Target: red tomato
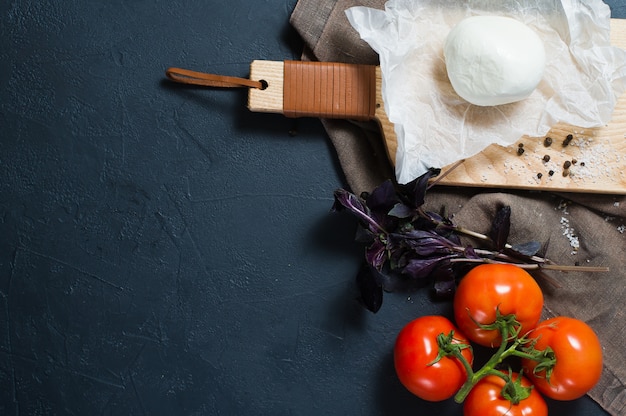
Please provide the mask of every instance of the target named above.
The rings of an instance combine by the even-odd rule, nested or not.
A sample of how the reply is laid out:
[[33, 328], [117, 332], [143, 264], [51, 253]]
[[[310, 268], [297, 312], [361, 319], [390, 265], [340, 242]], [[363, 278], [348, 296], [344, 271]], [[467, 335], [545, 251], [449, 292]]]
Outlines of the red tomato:
[[501, 345], [501, 338], [498, 330], [487, 330], [479, 328], [475, 323], [490, 324], [496, 320], [496, 311], [497, 307], [502, 315], [515, 314], [516, 319], [521, 323], [521, 335], [535, 327], [540, 318], [543, 305], [543, 294], [538, 284], [524, 269], [510, 264], [483, 264], [474, 268], [462, 278], [459, 284], [453, 301], [455, 321], [461, 331], [472, 341], [478, 344], [489, 347], [495, 347]]
[[[477, 383], [470, 392], [464, 402], [464, 416], [547, 416], [548, 412], [547, 405], [540, 393], [533, 389], [529, 397], [521, 401], [516, 406], [502, 396], [502, 389], [505, 384], [504, 379], [495, 375], [488, 375]], [[522, 376], [521, 382], [523, 387], [528, 387], [532, 385], [527, 378]], [[514, 372], [513, 376], [514, 380], [518, 380], [520, 376]]]
[[[441, 401], [452, 397], [460, 388], [467, 378], [465, 369], [460, 361], [453, 357], [444, 357], [433, 365], [429, 365], [437, 358], [439, 350], [437, 338], [440, 333], [447, 335], [453, 330], [456, 343], [470, 344], [467, 338], [446, 318], [442, 316], [425, 316], [416, 319], [407, 324], [400, 332], [396, 340], [394, 351], [394, 362], [397, 375], [402, 384], [411, 392], [422, 399], [430, 401]], [[468, 362], [472, 364], [473, 356], [471, 349], [467, 348], [462, 350], [462, 354]]]
[[598, 338], [594, 331], [585, 323], [577, 319], [568, 317], [556, 317], [540, 323], [530, 335], [531, 338], [537, 338], [536, 349], [542, 351], [549, 347], [553, 350], [556, 361], [549, 382], [545, 377], [545, 370], [540, 371], [536, 374], [532, 373], [538, 362], [526, 359], [522, 360], [525, 375], [529, 377], [539, 391], [548, 397], [558, 400], [572, 400], [581, 397], [594, 387], [600, 379], [603, 365], [602, 348]]

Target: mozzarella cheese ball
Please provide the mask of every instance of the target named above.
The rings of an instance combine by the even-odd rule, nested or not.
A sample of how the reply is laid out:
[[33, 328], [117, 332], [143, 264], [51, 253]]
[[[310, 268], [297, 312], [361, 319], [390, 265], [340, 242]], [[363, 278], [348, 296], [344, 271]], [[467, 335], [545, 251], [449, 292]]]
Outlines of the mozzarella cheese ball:
[[480, 106], [495, 106], [519, 101], [528, 97], [537, 87], [543, 76], [546, 60], [543, 42], [536, 32], [523, 23], [512, 18], [497, 16], [473, 16], [462, 20], [448, 33], [444, 46], [444, 56], [448, 77], [456, 93], [468, 102]]

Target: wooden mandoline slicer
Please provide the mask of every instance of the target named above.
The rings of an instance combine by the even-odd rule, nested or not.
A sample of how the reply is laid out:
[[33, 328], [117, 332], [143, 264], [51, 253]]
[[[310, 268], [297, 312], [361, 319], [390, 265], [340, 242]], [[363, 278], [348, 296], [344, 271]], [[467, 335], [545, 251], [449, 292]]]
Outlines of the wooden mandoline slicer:
[[[518, 143], [508, 147], [492, 145], [454, 168], [438, 183], [444, 185], [508, 188], [593, 193], [626, 194], [626, 94], [617, 101], [612, 122], [602, 128], [584, 129], [562, 124], [554, 127], [548, 134], [553, 144], [546, 147], [544, 138], [521, 137]], [[248, 107], [251, 111], [283, 114], [288, 117], [311, 117], [376, 121], [380, 128], [390, 161], [394, 164], [397, 147], [397, 139], [393, 125], [386, 116], [382, 94], [382, 74], [379, 66], [326, 62], [256, 60], [251, 63], [249, 79], [209, 74], [175, 68], [167, 69], [166, 74], [171, 80], [187, 84], [215, 87], [249, 87]], [[626, 49], [626, 20], [611, 19], [611, 40], [613, 45]], [[567, 147], [562, 144], [568, 135], [573, 136]], [[563, 168], [569, 162], [571, 167]]]

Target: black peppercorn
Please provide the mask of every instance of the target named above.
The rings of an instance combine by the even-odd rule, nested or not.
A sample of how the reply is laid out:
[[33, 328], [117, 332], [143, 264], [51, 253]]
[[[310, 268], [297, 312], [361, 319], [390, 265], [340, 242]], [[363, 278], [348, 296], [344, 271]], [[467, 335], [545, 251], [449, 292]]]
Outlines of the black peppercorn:
[[551, 170], [548, 172], [549, 176], [553, 176], [555, 172], [553, 171], [555, 170]]
[[543, 175], [540, 171], [538, 174], [537, 172], [537, 178], [540, 179], [541, 179]]
[[568, 169], [571, 167], [572, 163], [569, 161], [565, 161], [563, 165], [563, 168], [567, 170]]
[[551, 146], [552, 142], [552, 138], [550, 137], [546, 137], [544, 141], [544, 145], [547, 147]]
[[548, 162], [550, 161], [550, 155], [544, 155], [543, 160], [543, 161], [547, 163]]
[[572, 140], [573, 140], [573, 136], [572, 134], [568, 134], [562, 144], [564, 147], [569, 145]]
[[524, 152], [524, 148], [522, 147], [518, 147], [517, 153], [519, 154], [517, 155], [522, 155]]

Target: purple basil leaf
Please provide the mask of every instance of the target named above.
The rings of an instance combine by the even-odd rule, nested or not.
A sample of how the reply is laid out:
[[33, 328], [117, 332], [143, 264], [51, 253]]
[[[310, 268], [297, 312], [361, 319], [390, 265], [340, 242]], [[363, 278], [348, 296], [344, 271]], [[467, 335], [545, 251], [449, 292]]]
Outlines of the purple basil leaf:
[[537, 255], [545, 258], [546, 256], [547, 258], [547, 254], [550, 244], [550, 239], [548, 239], [542, 246], [536, 254]]
[[444, 227], [437, 227], [434, 231], [439, 235], [444, 238], [448, 240], [452, 245], [457, 246], [461, 246], [462, 244], [461, 240], [458, 234], [452, 229]]
[[434, 296], [438, 300], [449, 300], [453, 298], [455, 293], [456, 287], [456, 282], [453, 280], [436, 280], [433, 285]]
[[433, 288], [433, 292], [436, 299], [441, 300], [447, 300], [452, 299], [456, 290], [457, 283], [456, 280], [456, 275], [449, 263], [442, 265], [434, 270], [432, 277], [434, 279]]
[[447, 257], [435, 256], [437, 257], [423, 258], [414, 258], [410, 259], [406, 265], [401, 272], [415, 279], [421, 279], [428, 278], [436, 267], [440, 265], [443, 262], [447, 260]]
[[430, 211], [426, 211], [425, 214], [433, 221], [437, 222], [441, 222], [445, 221], [445, 218], [441, 215], [437, 213]]
[[410, 218], [415, 214], [415, 211], [410, 207], [402, 203], [397, 203], [388, 213], [388, 215], [399, 218], [403, 219]]
[[431, 168], [419, 177], [404, 185], [400, 186], [400, 192], [407, 200], [410, 205], [415, 208], [418, 208], [424, 205], [425, 197], [428, 187], [428, 183], [431, 178], [440, 174], [440, 169]]
[[389, 215], [389, 211], [400, 201], [393, 184], [392, 180], [386, 180], [364, 198], [365, 203], [370, 212], [370, 216], [378, 225], [381, 229], [392, 230], [398, 227], [398, 219], [394, 216]]
[[346, 209], [356, 213], [367, 213], [367, 208], [363, 200], [358, 197], [352, 193], [344, 189], [337, 189], [334, 193], [334, 203], [332, 207], [332, 211], [340, 211]]
[[454, 229], [455, 225], [450, 219], [439, 214], [430, 211], [426, 211], [422, 213], [424, 217], [418, 217], [414, 224], [415, 229], [432, 230], [438, 234], [448, 239], [456, 245], [461, 245], [460, 238]]
[[437, 253], [449, 253], [451, 245], [449, 241], [443, 237], [433, 232], [420, 230], [413, 230], [403, 234], [394, 234], [390, 235], [390, 240], [392, 236], [399, 241], [401, 241], [417, 255], [423, 257], [431, 256]]
[[398, 246], [394, 245], [393, 239], [388, 240], [389, 258], [389, 265], [392, 270], [400, 270], [405, 267], [408, 261], [409, 256], [410, 252], [405, 248], [403, 244]]
[[437, 228], [437, 232], [442, 235], [453, 234], [455, 231], [455, 225], [451, 218], [429, 211], [425, 213], [432, 221], [438, 224]]
[[489, 236], [492, 240], [495, 246], [495, 249], [499, 251], [503, 250], [506, 246], [510, 231], [511, 207], [509, 206], [502, 206], [496, 213], [494, 220], [493, 220]]
[[387, 213], [395, 204], [399, 202], [399, 199], [397, 195], [392, 180], [386, 180], [372, 191], [367, 197], [366, 202], [367, 206], [373, 211]]
[[379, 239], [375, 239], [372, 245], [366, 249], [366, 260], [369, 265], [376, 269], [380, 271], [383, 267], [387, 259], [386, 246]]
[[532, 241], [521, 244], [517, 244], [512, 246], [512, 250], [513, 250], [523, 255], [528, 256], [533, 256], [537, 254], [542, 247], [541, 243], [535, 241]]
[[444, 234], [441, 234], [450, 240], [451, 242], [457, 246], [461, 246], [461, 240], [459, 236], [459, 235], [454, 232], [451, 231]]
[[432, 243], [422, 242], [412, 241], [414, 242], [406, 242], [407, 249], [412, 253], [412, 257], [422, 258], [434, 256], [443, 252], [447, 254], [446, 248], [436, 243]]
[[378, 272], [368, 264], [364, 263], [359, 270], [356, 278], [358, 287], [360, 294], [360, 300], [367, 309], [374, 313], [378, 312], [382, 305], [383, 297], [383, 290], [382, 286], [379, 282]]
[[360, 243], [371, 244], [374, 240], [376, 236], [374, 233], [373, 233], [368, 229], [359, 224], [357, 227], [355, 234], [355, 241]]
[[337, 189], [334, 193], [335, 200], [331, 211], [340, 211], [344, 209], [347, 209], [360, 219], [364, 226], [372, 231], [372, 232], [377, 233], [381, 227], [371, 215], [369, 210], [364, 201], [352, 193], [342, 189]]

